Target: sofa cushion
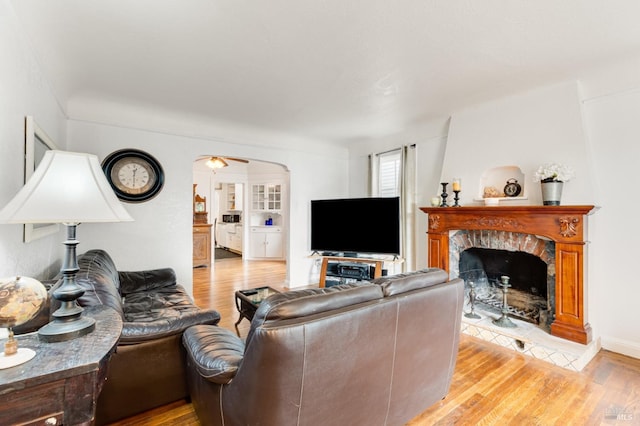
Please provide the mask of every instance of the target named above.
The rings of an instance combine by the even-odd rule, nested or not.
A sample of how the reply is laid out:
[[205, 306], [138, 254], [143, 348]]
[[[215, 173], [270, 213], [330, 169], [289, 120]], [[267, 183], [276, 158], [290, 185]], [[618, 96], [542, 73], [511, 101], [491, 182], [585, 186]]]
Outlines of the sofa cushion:
[[183, 287], [179, 285], [164, 287], [151, 291], [131, 293], [125, 296], [124, 303], [124, 321], [120, 344], [133, 344], [183, 332], [190, 326], [198, 324], [215, 324], [219, 322], [220, 316], [217, 311], [201, 309], [193, 304], [192, 300]]
[[87, 252], [79, 257], [78, 262], [79, 270], [75, 278], [76, 283], [86, 291], [78, 300], [79, 306], [86, 306], [105, 305], [115, 310], [124, 319], [124, 315], [121, 298], [119, 291], [120, 284], [118, 272], [112, 259], [104, 250], [95, 249]]
[[381, 287], [385, 297], [408, 292], [414, 290], [428, 287], [448, 281], [448, 275], [446, 271], [438, 268], [429, 268], [423, 270], [374, 279], [370, 282]]
[[199, 325], [188, 328], [183, 335], [183, 344], [187, 350], [190, 359], [201, 376], [214, 383], [223, 384], [229, 383], [234, 377], [243, 359], [244, 347], [243, 341], [229, 330], [215, 326], [205, 325]]
[[367, 282], [357, 282], [329, 287], [296, 290], [275, 294], [262, 301], [253, 318], [246, 342], [250, 342], [254, 329], [268, 320], [279, 320], [303, 317], [337, 309], [382, 298], [381, 287]]
[[120, 294], [125, 295], [136, 292], [145, 292], [162, 288], [174, 286], [178, 283], [175, 272], [172, 268], [163, 268], [159, 269], [138, 271], [119, 271]]

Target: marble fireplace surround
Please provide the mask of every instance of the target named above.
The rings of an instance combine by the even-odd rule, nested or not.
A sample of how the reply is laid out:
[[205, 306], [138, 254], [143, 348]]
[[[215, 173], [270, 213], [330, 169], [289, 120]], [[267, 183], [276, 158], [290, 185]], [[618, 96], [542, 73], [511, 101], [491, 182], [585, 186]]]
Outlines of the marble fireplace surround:
[[555, 293], [555, 319], [551, 326], [551, 335], [586, 345], [592, 341], [592, 334], [585, 310], [584, 289], [586, 227], [587, 215], [595, 210], [593, 205], [571, 205], [567, 206], [502, 206], [428, 207], [420, 208], [428, 217], [428, 267], [438, 267], [450, 272], [450, 260], [449, 235], [450, 231], [468, 230], [484, 230], [501, 231], [539, 236], [552, 240], [555, 244], [555, 270], [556, 274]]

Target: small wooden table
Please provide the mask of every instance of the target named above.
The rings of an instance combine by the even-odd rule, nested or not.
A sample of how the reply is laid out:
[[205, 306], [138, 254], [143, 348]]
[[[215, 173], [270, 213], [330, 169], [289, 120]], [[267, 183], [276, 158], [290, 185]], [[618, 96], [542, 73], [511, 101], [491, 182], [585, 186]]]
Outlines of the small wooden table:
[[237, 334], [239, 335], [238, 324], [245, 318], [250, 321], [252, 320], [261, 302], [270, 295], [280, 293], [279, 291], [267, 286], [252, 289], [235, 291], [235, 301], [236, 307], [239, 313], [239, 317], [235, 325]]
[[83, 314], [96, 319], [95, 330], [87, 335], [65, 342], [46, 343], [39, 340], [37, 333], [32, 333], [16, 336], [19, 347], [31, 348], [36, 351], [35, 357], [26, 363], [0, 371], [0, 424], [31, 424], [64, 425], [94, 424], [96, 403], [106, 377], [108, 361], [118, 342], [122, 328], [122, 320], [115, 310], [102, 306], [86, 308]]

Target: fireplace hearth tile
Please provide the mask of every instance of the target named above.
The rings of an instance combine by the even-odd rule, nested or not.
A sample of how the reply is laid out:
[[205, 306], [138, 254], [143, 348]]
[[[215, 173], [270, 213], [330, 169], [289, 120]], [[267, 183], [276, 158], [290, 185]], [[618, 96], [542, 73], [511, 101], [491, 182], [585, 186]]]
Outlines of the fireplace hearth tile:
[[[498, 316], [494, 313], [485, 311], [476, 307], [476, 312], [482, 317], [478, 319], [473, 319], [462, 316], [461, 332], [466, 334], [523, 354], [572, 371], [580, 371], [584, 368], [600, 349], [600, 344], [599, 340], [584, 345], [553, 336], [533, 324], [513, 318], [511, 319], [518, 327], [507, 329], [496, 326], [491, 322]], [[468, 306], [464, 306], [466, 311]]]

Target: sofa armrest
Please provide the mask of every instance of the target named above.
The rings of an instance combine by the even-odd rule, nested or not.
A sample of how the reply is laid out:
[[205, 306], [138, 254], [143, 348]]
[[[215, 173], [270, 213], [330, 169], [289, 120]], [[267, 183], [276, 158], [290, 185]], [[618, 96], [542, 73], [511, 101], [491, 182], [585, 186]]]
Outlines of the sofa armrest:
[[175, 272], [172, 268], [164, 268], [160, 269], [139, 271], [118, 271], [120, 286], [120, 292], [123, 296], [132, 293], [143, 292], [171, 286], [175, 286], [177, 282]]
[[227, 329], [208, 325], [192, 326], [183, 333], [183, 343], [199, 374], [205, 379], [218, 384], [227, 384], [234, 378], [243, 358], [245, 346], [243, 340]]

